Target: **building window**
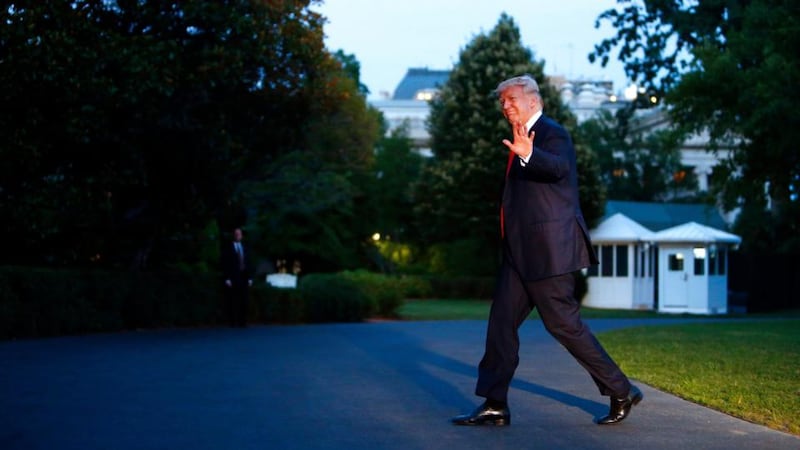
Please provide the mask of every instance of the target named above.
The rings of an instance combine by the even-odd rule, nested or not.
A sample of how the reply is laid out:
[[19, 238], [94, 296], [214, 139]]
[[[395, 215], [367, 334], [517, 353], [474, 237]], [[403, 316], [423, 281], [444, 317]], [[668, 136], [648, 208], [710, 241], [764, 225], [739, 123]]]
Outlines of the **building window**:
[[601, 276], [605, 277], [609, 277], [613, 276], [613, 259], [614, 255], [613, 250], [614, 245], [601, 245], [600, 268]]
[[616, 277], [628, 277], [628, 245], [616, 245]]
[[704, 275], [705, 273], [706, 247], [693, 247], [694, 265], [694, 275]]
[[681, 253], [669, 254], [668, 269], [671, 271], [683, 271], [684, 267], [684, 255]]
[[650, 246], [648, 256], [648, 277], [654, 277], [655, 269], [657, 263], [656, 252], [656, 246]]
[[647, 264], [646, 264], [649, 253], [647, 250], [640, 252], [640, 271], [639, 273], [642, 278], [646, 275], [646, 270]]
[[[599, 260], [599, 265], [590, 266], [587, 271], [587, 276], [614, 277], [625, 277], [629, 276], [629, 245], [604, 245], [600, 246], [594, 245], [593, 249]], [[642, 269], [634, 268], [634, 275], [639, 271], [644, 272], [644, 254], [642, 254]], [[634, 264], [638, 263], [638, 259], [634, 256]], [[638, 245], [635, 251], [639, 251]]]
[[718, 255], [716, 247], [712, 245], [708, 250], [709, 275], [716, 275], [718, 266]]
[[417, 91], [414, 96], [414, 99], [420, 101], [430, 101], [438, 96], [438, 89], [433, 89], [428, 88]]
[[636, 271], [637, 276], [641, 277], [652, 276], [652, 254], [653, 248], [651, 245], [645, 244], [646, 245], [637, 246], [636, 254], [639, 255], [635, 258], [638, 262], [638, 268]]

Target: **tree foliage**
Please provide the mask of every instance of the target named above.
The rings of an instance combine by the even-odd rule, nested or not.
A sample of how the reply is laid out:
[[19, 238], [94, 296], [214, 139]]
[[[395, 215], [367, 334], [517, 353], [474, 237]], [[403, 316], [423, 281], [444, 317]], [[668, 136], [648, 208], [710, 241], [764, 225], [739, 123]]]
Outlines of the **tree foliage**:
[[375, 166], [375, 176], [372, 192], [370, 196], [374, 205], [375, 214], [374, 227], [383, 236], [398, 240], [406, 240], [415, 232], [411, 228], [414, 219], [413, 210], [416, 199], [413, 187], [415, 182], [419, 179], [423, 165], [425, 161], [423, 156], [413, 150], [411, 139], [409, 135], [409, 124], [407, 122], [392, 130], [389, 135], [380, 140], [376, 149]]
[[[800, 98], [800, 53], [800, 4], [790, 0], [702, 0], [695, 2], [648, 0], [634, 3], [627, 0], [618, 0], [622, 8], [609, 10], [599, 16], [598, 21], [607, 20], [616, 28], [616, 34], [598, 44], [589, 58], [605, 64], [614, 48], [619, 47], [618, 58], [624, 62], [627, 75], [643, 84], [663, 92], [673, 120], [686, 132], [708, 131], [710, 139], [709, 151], [732, 147], [732, 157], [715, 170], [715, 187], [727, 208], [741, 207], [743, 211], [737, 230], [743, 236], [743, 248], [796, 252], [800, 250], [798, 227], [800, 212], [797, 195], [800, 179], [800, 153], [795, 149], [800, 136], [800, 113], [795, 106]], [[770, 231], [766, 233], [752, 218], [769, 214]]]
[[[499, 82], [507, 78], [527, 73], [532, 75], [539, 83], [544, 102], [544, 112], [570, 128], [575, 128], [575, 119], [563, 105], [557, 92], [547, 81], [543, 71], [544, 62], [534, 60], [532, 52], [521, 44], [519, 29], [512, 18], [503, 13], [490, 33], [476, 36], [460, 53], [459, 60], [437, 98], [432, 101], [429, 123], [434, 160], [427, 166], [417, 190], [425, 194], [418, 197], [417, 214], [425, 225], [422, 236], [424, 242], [457, 242], [463, 240], [476, 240], [484, 251], [474, 257], [486, 259], [489, 267], [494, 267], [499, 233], [498, 208], [508, 150], [501, 143], [509, 134], [509, 127], [500, 110], [494, 90]], [[589, 212], [602, 214], [603, 190], [596, 181], [586, 180], [585, 175], [594, 175], [592, 157], [588, 155], [588, 147], [579, 145], [580, 163], [586, 163], [587, 167], [579, 167], [580, 182], [588, 189], [581, 192], [590, 205]]]
[[597, 156], [599, 175], [607, 189], [607, 197], [618, 200], [650, 202], [694, 199], [694, 193], [697, 188], [697, 180], [692, 170], [682, 166], [678, 145], [681, 140], [682, 132], [669, 128], [645, 132], [633, 123], [635, 108], [622, 108], [614, 114], [605, 110], [580, 124], [577, 133], [582, 141], [589, 143]]
[[606, 185], [602, 184], [601, 169], [596, 152], [588, 140], [583, 139], [575, 128], [574, 142], [576, 153], [576, 166], [578, 171], [578, 187], [581, 210], [588, 227], [592, 228], [596, 226], [605, 214], [606, 201], [608, 196]]
[[[368, 111], [352, 72], [354, 60], [349, 68], [324, 49], [322, 27], [325, 19], [309, 9], [310, 1], [217, 1], [167, 2], [120, 0], [9, 2], [0, 12], [0, 101], [5, 107], [0, 122], [0, 213], [3, 217], [3, 262], [28, 263], [132, 265], [137, 266], [197, 260], [198, 246], [220, 227], [227, 229], [248, 219], [241, 211], [273, 212], [247, 204], [241, 183], [270, 176], [280, 179], [286, 175], [275, 172], [289, 161], [302, 161], [314, 171], [302, 174], [325, 186], [317, 190], [325, 194], [310, 203], [324, 203], [327, 196], [353, 195], [346, 201], [355, 202], [360, 190], [348, 185], [364, 175], [377, 133], [375, 111]], [[315, 236], [326, 236], [347, 225], [332, 224]]]
[[361, 267], [369, 264], [371, 225], [371, 206], [370, 189], [374, 165], [374, 148], [381, 135], [381, 116], [379, 111], [366, 103], [367, 88], [360, 82], [360, 65], [354, 56], [339, 50], [332, 54], [324, 54], [317, 62], [302, 94], [288, 100], [284, 113], [300, 113], [298, 117], [289, 116], [281, 126], [297, 133], [298, 138], [286, 145], [285, 152], [276, 157], [263, 160], [256, 175], [244, 178], [233, 193], [233, 199], [244, 211], [254, 246], [269, 266], [283, 260], [291, 269], [306, 272], [331, 271]]
[[[374, 160], [374, 147], [380, 136], [380, 112], [366, 104], [366, 99], [356, 86], [358, 81], [347, 76], [347, 70], [338, 69], [340, 74], [325, 80], [324, 86], [314, 87], [314, 102], [304, 123], [294, 124], [308, 136], [305, 146], [284, 155], [265, 166], [260, 177], [243, 183], [237, 193], [253, 218], [252, 227], [261, 253], [273, 259], [301, 260], [304, 271], [329, 271], [362, 267], [367, 264], [367, 241], [372, 232], [370, 187], [373, 180]], [[329, 73], [337, 74], [336, 66], [329, 69]]]

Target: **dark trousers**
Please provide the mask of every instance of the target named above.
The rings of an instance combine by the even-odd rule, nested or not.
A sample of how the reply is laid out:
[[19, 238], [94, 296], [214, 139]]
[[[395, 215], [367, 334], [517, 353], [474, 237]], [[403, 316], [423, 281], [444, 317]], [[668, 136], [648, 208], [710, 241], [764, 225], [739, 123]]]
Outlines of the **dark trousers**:
[[603, 396], [624, 397], [628, 395], [631, 384], [618, 366], [607, 353], [580, 317], [580, 303], [574, 298], [575, 275], [571, 273], [532, 282], [523, 282], [514, 267], [506, 260], [501, 267], [494, 293], [487, 330], [485, 353], [479, 365], [476, 395], [505, 403], [511, 381], [519, 362], [519, 340], [518, 329], [534, 308], [537, 308], [546, 330], [588, 371]]
[[231, 287], [225, 287], [226, 291], [226, 298], [228, 319], [231, 326], [240, 327], [246, 326], [247, 322], [247, 315], [249, 299], [249, 287], [246, 279], [233, 280]]

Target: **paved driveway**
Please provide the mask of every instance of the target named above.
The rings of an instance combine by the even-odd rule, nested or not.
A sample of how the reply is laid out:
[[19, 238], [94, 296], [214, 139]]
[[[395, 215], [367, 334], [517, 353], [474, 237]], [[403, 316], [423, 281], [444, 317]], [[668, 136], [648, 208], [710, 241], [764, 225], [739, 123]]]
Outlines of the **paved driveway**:
[[[623, 424], [603, 428], [592, 423], [592, 418], [607, 412], [607, 400], [598, 394], [588, 375], [545, 331], [538, 320], [523, 324], [521, 362], [510, 395], [513, 426], [505, 428], [455, 427], [448, 418], [473, 409], [479, 401], [473, 394], [477, 363], [482, 355], [485, 321], [407, 322], [252, 327], [245, 329], [210, 329], [164, 330], [2, 342], [0, 348], [0, 449], [17, 449], [403, 449], [800, 449], [800, 437], [744, 422], [639, 384], [646, 397]], [[595, 332], [642, 323], [657, 324], [659, 319], [643, 320], [589, 320]]]

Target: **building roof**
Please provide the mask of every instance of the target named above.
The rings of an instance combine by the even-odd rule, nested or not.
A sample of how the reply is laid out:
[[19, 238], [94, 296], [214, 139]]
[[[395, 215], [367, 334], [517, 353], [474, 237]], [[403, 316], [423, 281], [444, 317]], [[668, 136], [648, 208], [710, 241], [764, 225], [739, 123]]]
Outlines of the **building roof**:
[[659, 231], [689, 222], [693, 222], [721, 230], [728, 230], [728, 225], [720, 213], [714, 206], [703, 204], [664, 203], [621, 201], [608, 200], [606, 205], [604, 217], [610, 217], [617, 213], [621, 213], [650, 230]]
[[395, 100], [412, 100], [416, 99], [416, 94], [420, 91], [435, 89], [440, 89], [448, 79], [450, 74], [450, 70], [432, 70], [425, 68], [409, 68], [406, 74], [395, 90], [392, 98]]
[[631, 242], [652, 241], [654, 233], [621, 213], [616, 213], [611, 216], [603, 220], [596, 228], [591, 231], [591, 238], [593, 242]]
[[683, 224], [654, 233], [656, 242], [675, 242], [698, 243], [720, 243], [741, 244], [741, 238], [739, 236], [693, 222]]

